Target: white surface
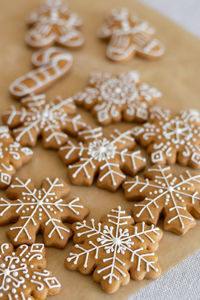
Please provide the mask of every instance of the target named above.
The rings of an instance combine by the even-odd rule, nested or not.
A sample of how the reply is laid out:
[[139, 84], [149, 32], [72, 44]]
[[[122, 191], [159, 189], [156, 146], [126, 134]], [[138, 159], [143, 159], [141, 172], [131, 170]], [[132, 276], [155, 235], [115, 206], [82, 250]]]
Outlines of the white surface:
[[192, 33], [197, 36], [200, 37], [200, 0], [139, 0], [137, 1], [147, 5], [160, 12], [161, 13], [174, 21]]
[[[181, 263], [176, 266], [157, 280], [152, 282], [151, 284], [142, 289], [132, 297], [128, 300], [200, 300], [200, 250], [198, 252], [190, 256], [185, 260]], [[192, 33], [199, 37], [200, 37], [200, 0], [140, 0], [140, 2], [148, 5], [157, 10], [177, 23]]]

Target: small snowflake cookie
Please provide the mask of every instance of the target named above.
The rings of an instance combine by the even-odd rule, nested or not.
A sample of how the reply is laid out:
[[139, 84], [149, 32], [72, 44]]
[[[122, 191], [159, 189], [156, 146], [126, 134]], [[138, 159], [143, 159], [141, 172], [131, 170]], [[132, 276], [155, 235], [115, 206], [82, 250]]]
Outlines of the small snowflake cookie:
[[157, 261], [157, 255], [153, 252], [158, 249], [158, 244], [162, 237], [162, 231], [153, 225], [149, 226], [144, 223], [138, 223], [134, 224], [133, 218], [129, 215], [120, 207], [113, 209], [98, 222], [93, 219], [89, 221], [78, 222], [73, 224], [72, 228], [74, 232], [74, 240], [75, 246], [72, 248], [65, 261], [65, 266], [71, 270], [77, 270], [83, 274], [89, 274], [93, 272], [93, 277], [96, 282], [100, 282], [103, 290], [108, 293], [114, 293], [122, 286], [127, 285], [131, 279], [137, 280], [141, 280], [145, 278], [151, 279], [155, 279], [160, 276], [161, 270]]
[[62, 145], [68, 140], [68, 134], [72, 136], [77, 135], [79, 130], [87, 127], [80, 114], [78, 114], [72, 98], [63, 99], [58, 96], [55, 101], [46, 103], [45, 95], [29, 96], [22, 99], [21, 104], [22, 104], [21, 108], [11, 106], [10, 110], [4, 112], [2, 117], [4, 124], [8, 125], [12, 130], [17, 142], [23, 145], [30, 146], [35, 146], [39, 136], [42, 136], [43, 146], [46, 148], [58, 149]]
[[200, 218], [200, 175], [191, 175], [189, 171], [177, 176], [174, 175], [170, 167], [163, 167], [159, 165], [154, 165], [145, 173], [145, 177], [137, 176], [126, 181], [123, 185], [126, 199], [130, 201], [136, 200], [137, 202], [133, 206], [132, 210], [134, 218], [137, 222], [143, 221], [147, 223], [156, 225], [161, 215], [164, 215], [164, 229], [179, 234], [185, 234], [190, 228], [194, 227], [196, 223], [194, 217]]
[[87, 207], [82, 202], [78, 197], [67, 200], [61, 198], [68, 195], [70, 188], [62, 179], [56, 178], [45, 178], [42, 182], [41, 189], [36, 189], [31, 179], [21, 179], [16, 177], [10, 186], [7, 190], [7, 195], [9, 199], [5, 198], [0, 198], [0, 225], [9, 224], [7, 223], [16, 222], [8, 229], [7, 234], [14, 246], [20, 245], [24, 243], [30, 245], [35, 242], [38, 231], [43, 231], [44, 245], [61, 248], [65, 247], [69, 239], [72, 235], [70, 228], [64, 225], [63, 222], [68, 222], [70, 223], [81, 220], [88, 215], [89, 211]]
[[79, 17], [75, 13], [71, 13], [66, 5], [62, 4], [62, 1], [58, 0], [47, 0], [38, 10], [33, 12], [27, 22], [27, 24], [30, 28], [30, 29], [25, 38], [26, 43], [30, 46], [36, 48], [48, 47], [57, 44], [64, 47], [73, 48], [79, 47], [83, 45], [84, 39], [80, 30], [82, 23]]
[[115, 192], [126, 178], [125, 174], [134, 175], [146, 166], [146, 160], [140, 150], [132, 151], [135, 146], [135, 140], [131, 136], [131, 131], [127, 131], [122, 133], [116, 130], [110, 135], [110, 139], [105, 138], [101, 128], [95, 128], [93, 129], [89, 128], [79, 133], [79, 137], [81, 141], [77, 143], [70, 140], [67, 144], [60, 148], [59, 153], [60, 157], [68, 167], [68, 174], [71, 182], [76, 185], [85, 185], [90, 186], [94, 181], [97, 174], [98, 173], [97, 183], [98, 187], [106, 189]]
[[0, 299], [7, 300], [40, 300], [45, 300], [48, 295], [54, 295], [59, 293], [61, 286], [59, 282], [56, 277], [52, 276], [51, 272], [45, 268], [46, 264], [45, 249], [43, 244], [33, 244], [32, 246], [28, 246], [24, 244], [20, 246], [15, 250], [12, 245], [8, 243], [0, 243]]
[[27, 163], [31, 159], [33, 155], [33, 151], [29, 148], [25, 147], [21, 147], [21, 146], [18, 142], [13, 139], [10, 132], [8, 127], [6, 126], [0, 126], [0, 189], [9, 186], [11, 182], [12, 175], [16, 173], [16, 169], [17, 171], [23, 164]]
[[104, 23], [102, 27], [98, 33], [98, 37], [104, 40], [109, 40], [109, 44], [106, 53], [107, 57], [113, 61], [118, 62], [123, 62], [129, 60], [136, 54], [143, 57], [148, 59], [157, 58], [161, 57], [164, 53], [165, 50], [163, 45], [160, 41], [155, 38], [155, 30], [148, 22], [140, 20], [138, 17], [133, 14], [129, 13], [128, 9], [122, 8], [112, 10], [111, 14], [106, 18]]
[[161, 92], [155, 88], [150, 86], [146, 83], [140, 82], [139, 73], [135, 71], [128, 71], [130, 72], [119, 73], [118, 75], [114, 75], [107, 73], [92, 73], [89, 79], [89, 83], [85, 90], [76, 94], [74, 98], [77, 104], [84, 107], [92, 112], [100, 125], [107, 125], [113, 122], [118, 122], [123, 119], [123, 120], [131, 122], [135, 121], [138, 122], [143, 122], [147, 120], [149, 107], [161, 97]]
[[10, 84], [9, 91], [12, 96], [17, 99], [20, 99], [29, 95], [33, 95], [42, 92], [47, 88], [53, 84], [58, 80], [68, 73], [71, 69], [73, 62], [73, 58], [71, 54], [61, 48], [55, 47], [39, 50], [34, 53], [31, 60], [32, 64], [35, 68], [34, 70], [29, 72], [24, 75], [19, 77], [13, 82]]
[[133, 130], [134, 137], [140, 142], [142, 146], [147, 148], [147, 150], [151, 155], [151, 161], [155, 164], [174, 164], [177, 162], [182, 165], [187, 165], [193, 168], [200, 169], [200, 115], [198, 111], [194, 110], [182, 111], [179, 113], [175, 114], [166, 109], [152, 108], [151, 111], [149, 121], [140, 127], [135, 127]]

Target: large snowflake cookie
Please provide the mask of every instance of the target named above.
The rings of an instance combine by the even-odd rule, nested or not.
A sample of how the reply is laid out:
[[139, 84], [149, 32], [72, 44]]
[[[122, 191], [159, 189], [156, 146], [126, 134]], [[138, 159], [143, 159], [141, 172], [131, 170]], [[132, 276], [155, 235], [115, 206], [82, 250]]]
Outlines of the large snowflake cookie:
[[194, 217], [200, 218], [200, 175], [191, 175], [189, 171], [177, 176], [174, 175], [170, 167], [162, 167], [159, 165], [154, 165], [145, 173], [145, 177], [136, 176], [136, 177], [126, 181], [123, 185], [126, 199], [130, 201], [136, 200], [137, 201], [133, 206], [132, 210], [134, 218], [137, 222], [143, 221], [147, 223], [157, 224], [160, 216], [164, 214], [164, 227], [166, 230], [174, 232], [178, 234], [184, 234], [196, 224]]
[[68, 134], [74, 136], [78, 134], [78, 131], [86, 127], [86, 125], [81, 116], [78, 114], [72, 98], [68, 98], [64, 100], [59, 97], [54, 101], [46, 103], [45, 95], [38, 95], [36, 96], [27, 97], [23, 99], [21, 108], [11, 106], [10, 110], [3, 112], [3, 122], [11, 128], [16, 139], [21, 145], [35, 146], [39, 136], [42, 136], [43, 144], [44, 148], [50, 148], [57, 149], [68, 140]]
[[100, 282], [104, 291], [111, 293], [117, 291], [120, 286], [128, 285], [130, 279], [141, 280], [145, 278], [152, 279], [159, 277], [161, 271], [157, 261], [157, 255], [153, 252], [158, 249], [158, 244], [162, 236], [161, 230], [153, 225], [149, 226], [144, 223], [138, 223], [134, 224], [133, 218], [129, 215], [120, 207], [113, 209], [98, 222], [93, 219], [73, 224], [72, 228], [74, 231], [74, 241], [75, 245], [71, 250], [65, 261], [65, 265], [68, 269], [77, 270], [83, 274], [89, 274], [93, 272], [93, 277], [95, 281]]
[[98, 34], [99, 38], [110, 41], [106, 53], [107, 57], [112, 60], [116, 62], [121, 62], [126, 61], [130, 59], [136, 54], [145, 58], [156, 58], [161, 57], [164, 53], [164, 46], [159, 40], [155, 38], [155, 30], [148, 22], [140, 20], [138, 17], [132, 14], [125, 8], [111, 10], [111, 14], [106, 18], [104, 23]]
[[67, 144], [60, 148], [59, 153], [60, 156], [66, 165], [68, 165], [68, 173], [70, 180], [73, 184], [90, 186], [94, 182], [96, 174], [98, 173], [97, 183], [98, 187], [112, 191], [116, 191], [126, 177], [124, 173], [131, 175], [134, 175], [146, 166], [146, 160], [140, 150], [132, 151], [135, 146], [135, 140], [131, 136], [131, 131], [127, 131], [122, 133], [116, 130], [111, 134], [109, 139], [103, 136], [102, 128], [98, 128], [90, 129], [90, 128], [79, 133], [79, 138], [82, 140], [78, 143], [69, 140]]
[[71, 68], [73, 63], [73, 59], [72, 55], [65, 50], [57, 47], [52, 47], [50, 48], [44, 49], [36, 51], [32, 56], [31, 62], [35, 69], [29, 72], [24, 75], [19, 77], [13, 82], [11, 84], [9, 88], [10, 94], [15, 98], [20, 99], [25, 96], [32, 95], [42, 92], [56, 81], [61, 78], [69, 72]]
[[61, 199], [69, 194], [69, 187], [62, 179], [56, 178], [45, 178], [42, 182], [41, 189], [36, 189], [31, 179], [21, 179], [16, 177], [10, 186], [7, 190], [7, 195], [9, 199], [5, 198], [0, 198], [0, 226], [14, 221], [15, 223], [8, 229], [7, 234], [13, 245], [17, 246], [24, 243], [31, 245], [35, 242], [38, 231], [42, 231], [45, 245], [61, 248], [65, 247], [69, 239], [72, 235], [70, 228], [64, 225], [63, 222], [69, 222], [69, 223], [82, 220], [89, 212], [87, 208], [78, 197], [73, 198], [69, 200]]
[[25, 147], [21, 147], [21, 145], [13, 139], [10, 132], [8, 127], [6, 126], [0, 126], [0, 188], [4, 188], [10, 185], [12, 176], [22, 165], [26, 163], [31, 159], [33, 155], [33, 151], [29, 148]]
[[140, 142], [142, 146], [147, 147], [147, 151], [151, 154], [151, 159], [154, 164], [173, 164], [177, 162], [182, 165], [187, 165], [193, 168], [200, 168], [200, 114], [195, 110], [182, 111], [177, 114], [175, 114], [166, 109], [152, 108], [151, 111], [149, 121], [140, 127], [136, 127], [133, 129], [133, 133], [136, 139]]
[[89, 79], [89, 83], [85, 90], [76, 94], [74, 98], [78, 105], [83, 106], [87, 109], [92, 111], [93, 114], [96, 118], [99, 124], [106, 125], [112, 122], [118, 122], [122, 119], [128, 121], [144, 122], [148, 117], [148, 113], [149, 107], [161, 97], [161, 92], [155, 88], [151, 87], [146, 83], [140, 82], [139, 73], [135, 71], [130, 71], [128, 72], [120, 73], [117, 75], [112, 75], [108, 73], [92, 73]]
[[27, 22], [30, 29], [25, 38], [27, 44], [32, 47], [37, 48], [45, 47], [57, 44], [61, 46], [72, 48], [79, 47], [83, 44], [84, 40], [80, 29], [82, 22], [78, 16], [74, 13], [70, 12], [66, 5], [62, 4], [62, 1], [58, 0], [47, 0], [38, 10], [33, 12]]
[[45, 268], [46, 266], [46, 261], [44, 245], [42, 244], [33, 244], [32, 246], [28, 246], [24, 244], [20, 246], [15, 250], [12, 245], [8, 243], [0, 243], [0, 299], [7, 300], [45, 300], [48, 295], [54, 295], [59, 293], [61, 286], [57, 278], [53, 276], [51, 272]]

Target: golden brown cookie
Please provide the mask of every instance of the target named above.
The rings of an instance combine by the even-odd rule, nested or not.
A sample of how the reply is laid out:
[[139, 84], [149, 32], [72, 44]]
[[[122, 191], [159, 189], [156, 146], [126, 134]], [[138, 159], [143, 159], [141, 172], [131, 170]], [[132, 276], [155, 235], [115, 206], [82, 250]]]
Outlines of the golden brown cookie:
[[65, 226], [63, 222], [68, 222], [70, 223], [81, 220], [88, 215], [89, 211], [88, 209], [78, 197], [68, 200], [62, 199], [69, 194], [70, 188], [62, 179], [56, 178], [45, 178], [42, 182], [41, 189], [36, 189], [31, 179], [21, 179], [16, 177], [10, 186], [7, 190], [7, 194], [8, 198], [0, 198], [0, 225], [3, 225], [15, 222], [8, 230], [7, 234], [13, 245], [17, 246], [24, 243], [30, 245], [35, 242], [38, 231], [43, 231], [44, 245], [61, 248], [65, 247], [69, 239], [72, 235], [72, 231], [69, 227]]
[[61, 286], [59, 282], [46, 267], [45, 249], [43, 244], [33, 244], [32, 246], [28, 246], [24, 244], [20, 246], [15, 250], [12, 245], [8, 243], [0, 243], [0, 298], [4, 300], [45, 300], [48, 295], [54, 295], [59, 293]]
[[200, 116], [198, 111], [192, 110], [180, 111], [180, 113], [172, 113], [169, 109], [152, 108], [151, 107], [149, 121], [140, 127], [133, 127], [133, 134], [137, 141], [139, 141], [143, 147], [147, 148], [147, 150], [151, 155], [151, 160], [153, 164], [171, 165], [177, 162], [182, 165], [187, 165], [198, 170], [200, 167]]
[[21, 108], [11, 106], [10, 110], [4, 112], [2, 117], [4, 124], [8, 125], [13, 131], [13, 133], [17, 141], [23, 145], [31, 146], [35, 146], [39, 136], [42, 136], [43, 146], [46, 148], [58, 149], [62, 145], [68, 140], [68, 134], [74, 136], [78, 134], [78, 131], [86, 127], [86, 125], [80, 114], [78, 114], [72, 98], [68, 98], [64, 100], [58, 96], [53, 102], [46, 102], [46, 98], [45, 95], [39, 95], [23, 98], [21, 104], [22, 104]]
[[22, 76], [18, 77], [15, 81], [11, 83], [9, 90], [11, 95], [15, 98], [19, 99], [26, 96], [36, 94], [42, 92], [56, 81], [68, 73], [72, 66], [73, 62], [73, 58], [71, 54], [60, 48], [55, 47], [51, 47], [51, 48], [39, 50], [35, 52], [32, 56], [32, 63], [35, 69]]
[[74, 238], [73, 238], [75, 245], [71, 250], [65, 261], [65, 266], [71, 270], [77, 270], [83, 274], [89, 274], [93, 273], [93, 277], [95, 281], [100, 283], [103, 290], [108, 293], [114, 293], [122, 286], [127, 285], [131, 279], [137, 280], [141, 280], [145, 278], [150, 279], [156, 279], [161, 274], [161, 270], [157, 261], [157, 255], [153, 252], [158, 249], [158, 244], [162, 236], [162, 231], [153, 225], [149, 226], [144, 223], [136, 223], [134, 226], [134, 220], [119, 206], [111, 211], [100, 219], [100, 222], [93, 220], [80, 222], [73, 224]]
[[141, 20], [136, 16], [123, 7], [119, 9], [113, 9], [111, 13], [107, 17], [103, 25], [98, 33], [98, 37], [104, 40], [108, 40], [109, 42], [106, 53], [107, 57], [113, 61], [118, 62], [123, 62], [129, 60], [136, 54], [145, 58], [150, 59], [158, 58], [163, 55], [165, 50], [163, 44], [159, 40], [155, 38], [155, 30], [148, 22]]
[[136, 222], [140, 222], [144, 221], [148, 224], [157, 224], [160, 217], [164, 214], [164, 229], [179, 234], [185, 234], [190, 228], [194, 227], [196, 223], [194, 218], [200, 218], [200, 175], [193, 175], [188, 171], [178, 176], [174, 175], [170, 167], [162, 167], [159, 165], [154, 165], [145, 173], [145, 177], [136, 176], [135, 178], [131, 178], [124, 182], [123, 186], [126, 199], [129, 201], [136, 201], [133, 205], [132, 212]]
[[90, 186], [94, 181], [97, 174], [98, 174], [97, 182], [97, 186], [113, 192], [117, 190], [126, 177], [125, 174], [134, 175], [146, 166], [146, 160], [140, 150], [132, 151], [136, 144], [134, 139], [131, 135], [131, 131], [127, 131], [122, 133], [116, 130], [110, 135], [110, 139], [105, 138], [101, 128], [95, 128], [93, 129], [89, 128], [79, 133], [79, 138], [82, 140], [78, 143], [71, 140], [65, 145], [60, 148], [59, 153], [60, 157], [68, 167], [68, 175], [71, 182], [76, 185], [85, 185]]
[[10, 185], [12, 176], [23, 164], [27, 163], [31, 159], [33, 155], [33, 151], [29, 148], [27, 147], [23, 147], [17, 142], [13, 139], [10, 132], [8, 127], [6, 126], [0, 126], [0, 188], [4, 188]]
[[77, 104], [84, 107], [88, 110], [92, 112], [99, 124], [103, 125], [107, 125], [113, 122], [118, 122], [122, 119], [129, 122], [144, 122], [148, 117], [149, 107], [161, 98], [161, 92], [145, 83], [140, 81], [139, 75], [138, 71], [132, 71], [121, 73], [114, 75], [107, 73], [92, 73], [87, 86], [85, 90], [76, 94], [74, 98]]
[[33, 12], [27, 22], [30, 29], [25, 38], [26, 43], [30, 46], [36, 48], [48, 47], [57, 44], [64, 47], [70, 48], [74, 48], [82, 46], [84, 42], [84, 39], [80, 29], [82, 22], [76, 13], [71, 13], [67, 6], [63, 4], [61, 0], [47, 0], [39, 9]]

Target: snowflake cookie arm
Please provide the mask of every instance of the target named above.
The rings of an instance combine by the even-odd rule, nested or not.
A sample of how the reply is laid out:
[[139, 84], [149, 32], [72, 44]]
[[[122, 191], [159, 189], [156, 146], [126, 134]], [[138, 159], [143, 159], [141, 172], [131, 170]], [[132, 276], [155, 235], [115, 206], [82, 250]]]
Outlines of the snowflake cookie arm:
[[27, 113], [25, 108], [19, 109], [13, 105], [10, 108], [10, 110], [3, 112], [2, 116], [2, 120], [5, 125], [6, 125], [10, 128], [14, 128], [21, 125], [27, 116]]
[[30, 161], [33, 155], [33, 151], [30, 148], [26, 147], [20, 147], [22, 146], [18, 143], [14, 142], [9, 145], [8, 146], [8, 150], [7, 155], [9, 156], [9, 160], [12, 165], [13, 165], [15, 169], [19, 169], [22, 165]]
[[156, 102], [161, 98], [162, 94], [159, 90], [155, 88], [150, 86], [146, 83], [140, 83], [138, 87], [138, 91], [142, 101], [144, 101], [150, 106]]
[[75, 100], [76, 104], [83, 107], [87, 109], [90, 109], [94, 107], [94, 106], [97, 102], [98, 98], [100, 94], [97, 88], [93, 87], [89, 87], [74, 95], [73, 99]]
[[47, 295], [53, 295], [57, 294], [60, 290], [61, 286], [57, 278], [53, 276], [51, 271], [45, 269], [46, 265], [46, 255], [45, 251], [44, 244], [35, 243], [34, 245], [28, 246], [24, 244], [20, 246], [16, 249], [16, 256], [23, 260], [27, 264], [28, 268], [28, 272], [29, 276], [26, 283], [28, 288], [23, 291], [25, 296], [29, 297], [31, 294], [33, 297], [33, 299], [46, 299]]

